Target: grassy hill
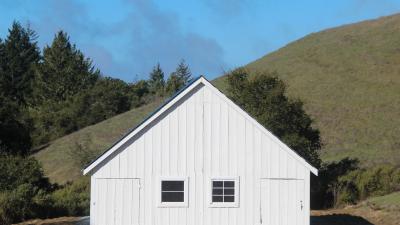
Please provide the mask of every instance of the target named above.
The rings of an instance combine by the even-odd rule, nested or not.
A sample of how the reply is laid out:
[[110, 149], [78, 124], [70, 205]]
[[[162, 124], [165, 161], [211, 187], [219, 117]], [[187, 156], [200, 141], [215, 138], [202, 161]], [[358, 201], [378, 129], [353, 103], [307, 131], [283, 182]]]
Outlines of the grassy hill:
[[[309, 35], [255, 61], [246, 66], [249, 70], [258, 71], [277, 71], [279, 75], [288, 85], [288, 91], [290, 96], [298, 98], [305, 102], [306, 111], [314, 118], [315, 124], [321, 131], [322, 138], [325, 144], [322, 154], [323, 159], [328, 160], [340, 159], [347, 156], [360, 158], [365, 165], [380, 163], [400, 164], [400, 15], [392, 16], [331, 29]], [[86, 128], [57, 140], [35, 155], [43, 164], [46, 173], [53, 181], [62, 182], [74, 179], [80, 175], [80, 169], [73, 162], [67, 153], [78, 140], [87, 135], [91, 136], [100, 154], [130, 128], [134, 126], [162, 102], [158, 101], [117, 116], [98, 124]], [[214, 80], [215, 85], [222, 90], [226, 89], [225, 76]]]
[[81, 143], [89, 136], [94, 146], [90, 146], [98, 150], [99, 155], [107, 149], [124, 134], [143, 120], [148, 114], [156, 109], [162, 102], [162, 100], [157, 100], [149, 104], [121, 114], [97, 124], [90, 126], [58, 139], [51, 143], [45, 148], [34, 155], [43, 165], [46, 175], [54, 182], [63, 183], [74, 180], [82, 175], [80, 166], [76, 163], [71, 155], [71, 150], [75, 145], [75, 143]]
[[[387, 163], [400, 164], [400, 14], [374, 20], [348, 25], [311, 34], [249, 64], [246, 67], [254, 71], [278, 71], [280, 78], [287, 82], [289, 95], [300, 99], [305, 102], [305, 108], [315, 121], [315, 126], [320, 129], [323, 141], [325, 144], [322, 155], [325, 160], [333, 160], [342, 158], [346, 156], [359, 157], [364, 164], [381, 163]], [[222, 77], [216, 81], [219, 87], [224, 87], [226, 78]]]

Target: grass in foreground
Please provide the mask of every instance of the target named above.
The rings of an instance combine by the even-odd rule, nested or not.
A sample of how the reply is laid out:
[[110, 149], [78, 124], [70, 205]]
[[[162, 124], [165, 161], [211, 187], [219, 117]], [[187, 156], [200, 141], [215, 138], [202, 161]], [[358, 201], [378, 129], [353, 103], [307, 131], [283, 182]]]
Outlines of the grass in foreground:
[[396, 211], [400, 212], [400, 192], [394, 192], [394, 193], [383, 196], [375, 197], [371, 198], [366, 201], [366, 204], [370, 207], [376, 209], [381, 209], [389, 211]]

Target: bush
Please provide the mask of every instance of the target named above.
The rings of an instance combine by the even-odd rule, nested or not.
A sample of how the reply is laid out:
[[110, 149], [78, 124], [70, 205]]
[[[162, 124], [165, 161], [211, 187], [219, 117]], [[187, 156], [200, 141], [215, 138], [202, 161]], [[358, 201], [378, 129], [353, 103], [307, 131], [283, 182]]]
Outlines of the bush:
[[[344, 176], [352, 171], [357, 170], [359, 162], [357, 159], [345, 158], [337, 162], [324, 163], [321, 167], [319, 173], [318, 177], [311, 176], [311, 206], [313, 209], [328, 208], [335, 206], [341, 197], [338, 195], [344, 184], [340, 184], [339, 181], [340, 177]], [[346, 198], [352, 198], [353, 192], [347, 194]]]
[[[364, 200], [369, 197], [380, 196], [388, 194], [400, 190], [400, 168], [392, 166], [386, 165], [381, 166], [376, 166], [372, 168], [355, 170], [344, 176], [339, 179], [339, 181], [341, 188], [339, 192], [340, 198], [339, 204], [353, 204], [361, 200]], [[345, 197], [350, 195], [351, 192], [351, 198]]]
[[39, 189], [50, 190], [54, 188], [50, 183], [47, 177], [45, 177], [41, 166], [38, 161], [33, 158], [27, 158], [16, 156], [0, 156], [0, 192], [4, 191], [13, 190], [19, 186], [23, 184], [29, 184]]
[[52, 195], [53, 207], [54, 213], [53, 211], [53, 216], [82, 216], [89, 215], [90, 203], [90, 193], [89, 182], [87, 178], [80, 180], [73, 183], [69, 183], [60, 189], [55, 191]]
[[51, 212], [50, 207], [51, 205], [49, 195], [44, 191], [39, 189], [31, 184], [22, 184], [15, 189], [11, 191], [0, 192], [0, 224], [8, 224], [22, 221], [27, 219], [34, 218], [43, 218], [48, 217], [50, 212]]
[[40, 218], [47, 217], [50, 211], [51, 201], [49, 201], [49, 193], [57, 187], [52, 185], [44, 175], [43, 171], [39, 163], [33, 158], [27, 158], [15, 156], [6, 156], [2, 155], [0, 158], [0, 224], [7, 224], [21, 221], [26, 219], [40, 217]]

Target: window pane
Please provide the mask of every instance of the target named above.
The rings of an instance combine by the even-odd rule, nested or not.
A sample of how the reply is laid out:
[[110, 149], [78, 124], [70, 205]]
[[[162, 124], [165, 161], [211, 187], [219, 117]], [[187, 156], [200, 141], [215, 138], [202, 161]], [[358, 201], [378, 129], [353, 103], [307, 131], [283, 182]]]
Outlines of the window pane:
[[234, 195], [234, 189], [229, 189], [225, 188], [224, 191], [224, 195]]
[[161, 201], [164, 202], [184, 202], [184, 192], [162, 192], [162, 197]]
[[234, 181], [224, 181], [224, 187], [234, 187]]
[[212, 196], [212, 202], [223, 202], [223, 197], [221, 196]]
[[223, 182], [221, 181], [213, 181], [213, 187], [223, 187]]
[[223, 193], [223, 189], [213, 189], [212, 194], [215, 195], [222, 195]]
[[162, 181], [162, 191], [184, 191], [184, 181]]
[[234, 196], [224, 196], [224, 202], [234, 202]]

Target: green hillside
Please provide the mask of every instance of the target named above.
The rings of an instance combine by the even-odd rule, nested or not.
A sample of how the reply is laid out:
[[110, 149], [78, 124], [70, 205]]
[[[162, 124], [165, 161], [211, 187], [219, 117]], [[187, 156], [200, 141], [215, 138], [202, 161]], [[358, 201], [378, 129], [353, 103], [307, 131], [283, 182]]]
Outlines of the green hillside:
[[[374, 20], [348, 25], [311, 34], [249, 64], [245, 67], [255, 71], [278, 71], [280, 78], [287, 82], [289, 95], [299, 98], [305, 102], [306, 111], [314, 118], [316, 127], [320, 129], [324, 145], [322, 157], [326, 160], [333, 160], [348, 156], [360, 158], [364, 164], [379, 163], [387, 163], [400, 164], [400, 15], [395, 15]], [[217, 86], [224, 87], [225, 80], [223, 77], [217, 80]]]
[[[322, 155], [325, 160], [333, 160], [348, 156], [360, 158], [365, 165], [380, 163], [400, 164], [400, 14], [375, 20], [358, 23], [327, 30], [309, 35], [257, 60], [245, 67], [255, 71], [277, 71], [282, 79], [288, 84], [289, 95], [300, 99], [305, 102], [306, 111], [315, 119], [315, 126], [321, 130], [322, 138], [325, 144]], [[46, 174], [54, 181], [62, 183], [68, 180], [72, 180], [80, 175], [80, 170], [67, 154], [75, 142], [88, 135], [92, 137], [100, 154], [124, 133], [139, 122], [162, 102], [158, 101], [130, 111], [95, 125], [86, 128], [52, 142], [49, 146], [35, 155], [43, 164]], [[215, 85], [222, 90], [226, 89], [225, 77], [214, 80]]]
[[124, 134], [143, 120], [148, 114], [156, 109], [162, 102], [162, 100], [156, 100], [150, 104], [131, 110], [99, 123], [85, 128], [56, 140], [44, 149], [34, 155], [42, 164], [46, 174], [53, 182], [64, 183], [68, 181], [74, 180], [82, 174], [81, 169], [78, 164], [74, 162], [73, 157], [71, 157], [71, 150], [75, 145], [75, 143], [81, 143], [84, 138], [90, 137], [94, 146], [93, 147], [101, 154]]

